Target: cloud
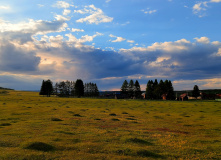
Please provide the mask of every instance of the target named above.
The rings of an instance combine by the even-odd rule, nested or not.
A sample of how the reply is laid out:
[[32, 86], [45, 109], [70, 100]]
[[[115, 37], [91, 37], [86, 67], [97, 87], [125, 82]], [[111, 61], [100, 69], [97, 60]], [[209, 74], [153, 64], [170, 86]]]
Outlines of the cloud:
[[112, 0], [107, 0], [104, 2], [108, 3]]
[[208, 7], [208, 4], [213, 3], [217, 3], [221, 2], [221, 0], [209, 0], [211, 1], [206, 1], [202, 2], [202, 1], [195, 4], [194, 5], [192, 9], [193, 9], [193, 13], [199, 16], [199, 17], [203, 17], [206, 16], [205, 10], [206, 11]]
[[75, 32], [84, 32], [84, 30], [82, 29], [71, 28], [73, 29], [70, 31]]
[[110, 33], [109, 37], [116, 38], [118, 39], [114, 40], [110, 40], [110, 41], [115, 43], [116, 42], [121, 42], [126, 40], [126, 39], [122, 37], [118, 37], [111, 34]]
[[61, 15], [56, 15], [55, 18], [57, 21], [69, 21], [70, 19], [70, 17], [68, 17], [68, 18]]
[[200, 17], [206, 16], [205, 15], [204, 11], [206, 11], [208, 6], [208, 4], [207, 6], [208, 2], [200, 2], [196, 4], [193, 6], [193, 13], [199, 16]]
[[[113, 88], [120, 88], [119, 84], [122, 84], [123, 80], [132, 78], [139, 79], [140, 84], [144, 85], [150, 79], [158, 78], [169, 79], [175, 81], [189, 81], [221, 78], [220, 68], [221, 60], [221, 42], [217, 41], [211, 42], [208, 37], [198, 37], [193, 39], [193, 42], [186, 39], [180, 39], [176, 41], [156, 42], [146, 47], [135, 47], [128, 49], [121, 49], [118, 51], [107, 51], [85, 44], [88, 42], [93, 42], [96, 37], [104, 35], [98, 32], [91, 35], [86, 34], [78, 38], [69, 32], [73, 32], [84, 31], [81, 29], [72, 29], [64, 36], [60, 32], [65, 31], [68, 27], [64, 20], [58, 19], [53, 21], [33, 20], [26, 22], [22, 22], [15, 24], [9, 22], [1, 21], [0, 30], [0, 40], [1, 44], [0, 57], [0, 74], [3, 73], [9, 76], [18, 76], [33, 75], [33, 81], [45, 77], [54, 81], [65, 80], [75, 80], [80, 78], [86, 81], [95, 81], [102, 89], [109, 88], [109, 84]], [[134, 43], [134, 41], [121, 37], [110, 34], [111, 42], [119, 42], [126, 41], [129, 43]], [[204, 87], [210, 87], [208, 82]], [[180, 83], [176, 82], [178, 88]]]
[[75, 6], [68, 3], [64, 1], [57, 1], [56, 4], [53, 5], [53, 7], [62, 8], [70, 8], [72, 6], [72, 7]]
[[13, 44], [3, 40], [4, 41], [0, 41], [1, 42], [0, 59], [0, 71], [4, 71], [8, 72], [19, 73], [29, 72], [38, 70], [38, 66], [40, 62], [40, 57], [36, 56], [36, 53], [25, 50], [18, 47]]
[[9, 10], [10, 8], [10, 6], [0, 6], [0, 9], [5, 10]]
[[221, 0], [210, 0], [211, 3], [217, 3], [221, 2]]
[[71, 10], [65, 9], [64, 8], [63, 15], [69, 15], [71, 12]]
[[200, 37], [202, 38], [193, 38], [196, 39], [197, 42], [200, 43], [205, 43], [206, 44], [210, 43], [210, 42], [209, 38], [205, 37]]
[[127, 40], [128, 43], [135, 43], [135, 41], [133, 40]]
[[38, 7], [44, 7], [44, 5], [40, 4], [38, 4]]
[[90, 6], [84, 6], [86, 7], [82, 10], [77, 10], [73, 11], [76, 13], [83, 14], [89, 14], [91, 15], [84, 17], [86, 18], [81, 18], [77, 20], [76, 21], [76, 22], [81, 23], [86, 22], [90, 24], [96, 23], [94, 24], [105, 23], [112, 22], [114, 18], [106, 16], [103, 11], [99, 8], [97, 8], [93, 5], [88, 5]]
[[147, 9], [143, 10], [145, 9], [142, 10], [140, 10], [146, 14], [152, 14], [158, 11], [156, 10], [150, 10], [148, 7]]
[[48, 33], [65, 31], [67, 27], [67, 25], [64, 21], [61, 16], [57, 15], [57, 20], [53, 21], [51, 21], [35, 20], [31, 19], [27, 22], [20, 22], [16, 24], [13, 24], [9, 22], [3, 21], [1, 22], [0, 29], [0, 37], [1, 37], [8, 40], [14, 41], [18, 41], [21, 43], [25, 43], [29, 41], [33, 41], [33, 40], [32, 36], [37, 35], [43, 35]]

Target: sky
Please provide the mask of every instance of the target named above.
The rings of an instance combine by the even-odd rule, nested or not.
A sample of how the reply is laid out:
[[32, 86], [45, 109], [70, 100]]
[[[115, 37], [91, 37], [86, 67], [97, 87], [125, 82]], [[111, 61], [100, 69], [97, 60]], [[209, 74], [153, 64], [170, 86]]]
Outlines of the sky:
[[0, 86], [20, 90], [39, 90], [43, 79], [45, 80], [50, 79], [53, 83], [67, 80], [74, 81], [78, 79], [82, 79], [84, 83], [92, 82], [97, 84], [99, 90], [119, 90], [124, 80], [138, 80], [141, 86], [142, 90], [145, 90], [148, 80], [171, 80], [175, 90], [186, 90], [193, 89], [193, 85], [198, 85], [200, 89], [212, 89], [221, 88], [221, 0], [118, 0], [32, 0], [0, 0]]

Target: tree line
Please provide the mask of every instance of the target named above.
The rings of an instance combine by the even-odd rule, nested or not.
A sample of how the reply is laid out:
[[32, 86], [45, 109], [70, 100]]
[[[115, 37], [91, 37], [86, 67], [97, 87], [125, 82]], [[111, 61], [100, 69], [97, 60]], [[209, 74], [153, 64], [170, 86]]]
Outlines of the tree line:
[[[146, 86], [146, 94], [145, 98], [154, 100], [155, 99], [162, 99], [162, 95], [166, 97], [166, 99], [171, 100], [175, 99], [173, 85], [172, 87], [172, 82], [169, 80], [164, 80], [166, 81], [160, 80], [159, 84], [157, 79], [154, 80], [156, 81], [150, 80], [149, 80]], [[122, 85], [121, 90], [121, 94], [124, 95], [125, 98], [141, 98], [141, 94], [142, 94], [139, 82], [136, 79], [135, 84], [133, 80], [130, 80], [129, 84], [128, 82], [129, 81], [125, 80]]]
[[160, 80], [159, 84], [156, 78], [155, 81], [151, 80], [148, 81], [146, 88], [146, 99], [162, 99], [162, 96], [165, 96], [167, 100], [173, 100], [175, 99], [174, 90], [172, 83], [170, 80], [164, 80], [166, 81]]
[[130, 80], [129, 84], [127, 80], [125, 80], [122, 85], [121, 89], [121, 93], [124, 97], [125, 98], [141, 98], [141, 94], [142, 94], [139, 82], [138, 82], [136, 79], [135, 84], [133, 80]]
[[81, 79], [77, 79], [75, 83], [75, 81], [66, 81], [56, 82], [54, 86], [53, 83], [51, 80], [43, 80], [39, 94], [41, 95], [45, 95], [48, 97], [50, 97], [52, 95], [56, 95], [60, 97], [79, 97], [79, 98], [84, 96], [87, 97], [95, 97], [99, 96], [99, 91], [97, 86], [96, 83], [85, 83], [85, 85]]

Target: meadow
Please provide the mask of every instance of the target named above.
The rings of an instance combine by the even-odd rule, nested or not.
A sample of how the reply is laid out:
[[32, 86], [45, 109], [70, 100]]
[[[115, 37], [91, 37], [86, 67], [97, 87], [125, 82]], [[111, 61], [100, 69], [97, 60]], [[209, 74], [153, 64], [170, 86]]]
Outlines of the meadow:
[[35, 92], [9, 91], [9, 93], [4, 93], [0, 94], [0, 160], [46, 160], [69, 160], [74, 159], [78, 160], [93, 159], [123, 159], [127, 160], [144, 159], [221, 159], [221, 102], [211, 101], [158, 101], [136, 100], [95, 99], [77, 98], [42, 97]]

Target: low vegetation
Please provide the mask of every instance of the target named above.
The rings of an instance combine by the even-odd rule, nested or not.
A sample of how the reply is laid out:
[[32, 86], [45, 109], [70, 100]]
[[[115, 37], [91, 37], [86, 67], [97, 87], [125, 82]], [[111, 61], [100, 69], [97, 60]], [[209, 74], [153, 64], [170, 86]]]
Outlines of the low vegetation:
[[13, 159], [23, 160], [44, 159], [60, 159], [64, 160], [75, 159], [125, 159], [129, 160], [140, 159], [221, 159], [221, 106], [220, 102], [212, 101], [159, 101], [137, 100], [129, 100], [74, 98], [46, 97], [40, 97], [38, 93], [32, 92], [9, 91], [9, 94], [1, 94], [0, 99], [0, 159], [4, 160]]

